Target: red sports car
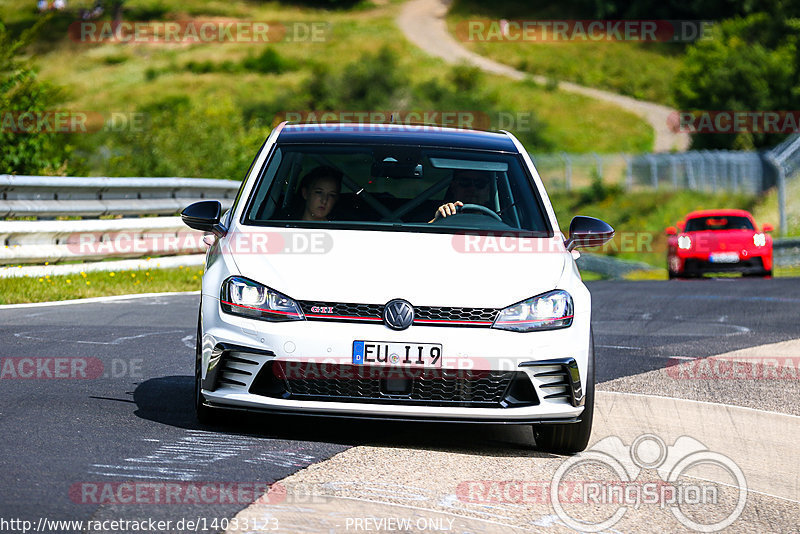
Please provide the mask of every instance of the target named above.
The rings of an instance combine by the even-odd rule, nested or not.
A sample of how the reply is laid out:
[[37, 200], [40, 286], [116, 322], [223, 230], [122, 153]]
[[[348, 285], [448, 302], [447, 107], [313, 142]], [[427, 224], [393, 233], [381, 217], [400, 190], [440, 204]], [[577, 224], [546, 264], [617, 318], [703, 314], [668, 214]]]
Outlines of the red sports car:
[[676, 227], [667, 227], [667, 259], [669, 278], [700, 276], [705, 273], [734, 272], [741, 273], [745, 276], [771, 276], [773, 267], [772, 238], [767, 233], [773, 230], [772, 225], [764, 224], [760, 233], [751, 214], [744, 210], [722, 209], [697, 211], [688, 214], [684, 221], [679, 222]]

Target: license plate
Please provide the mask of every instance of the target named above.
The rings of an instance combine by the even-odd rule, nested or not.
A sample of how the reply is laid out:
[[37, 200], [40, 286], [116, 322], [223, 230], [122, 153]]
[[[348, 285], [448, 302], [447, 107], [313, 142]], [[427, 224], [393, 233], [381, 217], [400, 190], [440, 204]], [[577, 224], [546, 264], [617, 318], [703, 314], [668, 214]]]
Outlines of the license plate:
[[719, 253], [712, 253], [709, 258], [710, 262], [717, 263], [736, 263], [740, 261], [739, 254], [735, 252], [721, 252]]
[[442, 344], [384, 342], [369, 341], [353, 341], [353, 356], [352, 360], [354, 365], [387, 366], [385, 367], [441, 368], [442, 356]]

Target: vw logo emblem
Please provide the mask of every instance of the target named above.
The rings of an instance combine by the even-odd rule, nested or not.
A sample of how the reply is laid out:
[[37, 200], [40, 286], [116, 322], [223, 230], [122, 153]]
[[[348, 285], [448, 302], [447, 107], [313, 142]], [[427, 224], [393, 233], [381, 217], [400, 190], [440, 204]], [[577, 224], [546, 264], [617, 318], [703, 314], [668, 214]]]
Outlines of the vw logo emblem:
[[414, 310], [410, 303], [401, 299], [395, 299], [385, 305], [383, 316], [384, 323], [390, 328], [394, 330], [403, 330], [409, 327], [413, 323], [414, 317]]

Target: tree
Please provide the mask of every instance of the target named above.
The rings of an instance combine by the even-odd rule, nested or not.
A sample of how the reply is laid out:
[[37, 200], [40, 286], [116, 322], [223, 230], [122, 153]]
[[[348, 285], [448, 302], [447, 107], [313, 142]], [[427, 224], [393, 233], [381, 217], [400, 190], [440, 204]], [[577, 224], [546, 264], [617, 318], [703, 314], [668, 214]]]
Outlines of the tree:
[[64, 165], [68, 157], [69, 149], [59, 134], [43, 132], [20, 132], [18, 120], [21, 114], [27, 112], [43, 112], [52, 111], [52, 106], [58, 102], [58, 90], [49, 84], [39, 81], [28, 60], [21, 57], [25, 48], [44, 22], [43, 19], [18, 38], [11, 37], [3, 24], [0, 22], [0, 172], [19, 174], [49, 173]]
[[[711, 36], [689, 47], [673, 88], [674, 100], [680, 110], [733, 111], [788, 111], [800, 109], [800, 68], [798, 56], [798, 35], [800, 20], [776, 18], [761, 12], [745, 18], [738, 18], [723, 22], [713, 28]], [[755, 131], [738, 135], [724, 134], [695, 134], [692, 142], [693, 148], [748, 148], [770, 146], [780, 141], [781, 135]]]

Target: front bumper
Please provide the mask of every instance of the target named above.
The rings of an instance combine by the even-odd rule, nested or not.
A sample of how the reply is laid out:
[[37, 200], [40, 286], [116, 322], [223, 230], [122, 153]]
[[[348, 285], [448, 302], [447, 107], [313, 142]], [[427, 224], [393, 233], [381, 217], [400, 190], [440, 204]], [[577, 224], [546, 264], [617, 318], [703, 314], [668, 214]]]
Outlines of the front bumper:
[[731, 273], [754, 274], [762, 273], [766, 270], [761, 257], [752, 257], [735, 263], [717, 263], [711, 262], [706, 259], [694, 258], [689, 258], [684, 261], [683, 273], [690, 275], [694, 274], [699, 275], [705, 273]]
[[759, 274], [772, 270], [772, 251], [768, 246], [765, 250], [756, 249], [739, 251], [740, 261], [731, 263], [714, 262], [710, 261], [711, 254], [706, 252], [684, 251], [673, 248], [669, 250], [667, 258], [668, 269], [672, 272], [679, 275], [699, 276], [705, 273], [728, 273]]
[[[358, 418], [427, 421], [450, 421], [496, 423], [576, 422], [582, 414], [588, 356], [588, 314], [576, 316], [572, 326], [567, 329], [524, 334], [491, 330], [414, 326], [404, 332], [393, 332], [381, 325], [350, 325], [304, 322], [275, 324], [227, 315], [221, 312], [218, 301], [205, 296], [203, 300], [202, 393], [208, 406], [282, 413]], [[356, 339], [402, 341], [442, 343], [451, 359], [443, 358], [444, 369], [427, 376], [412, 373], [401, 377], [380, 375], [388, 371], [357, 366], [378, 373], [374, 376], [353, 376], [352, 341]], [[287, 376], [285, 370], [291, 367], [301, 375]], [[531, 339], [541, 343], [531, 347]]]

